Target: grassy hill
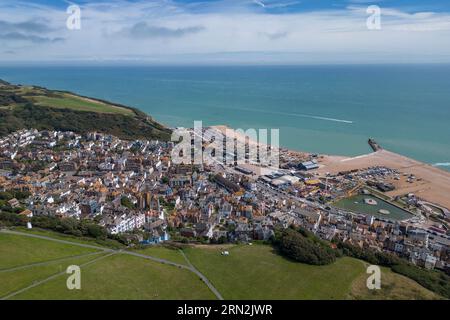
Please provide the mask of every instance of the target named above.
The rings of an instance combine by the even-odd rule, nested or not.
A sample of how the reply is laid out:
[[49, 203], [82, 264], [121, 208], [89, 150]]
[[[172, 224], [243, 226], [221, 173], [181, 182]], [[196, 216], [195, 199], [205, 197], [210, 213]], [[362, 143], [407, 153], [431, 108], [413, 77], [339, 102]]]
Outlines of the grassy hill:
[[[292, 261], [278, 255], [271, 246], [263, 245], [241, 245], [223, 248], [211, 246], [203, 246], [187, 249], [186, 253], [191, 262], [213, 283], [226, 299], [360, 299], [437, 299], [440, 297], [411, 280], [395, 273], [385, 268], [382, 269], [380, 290], [369, 290], [366, 286], [367, 275], [366, 270], [367, 263], [353, 258], [346, 257], [337, 259], [334, 263], [323, 266], [315, 266]], [[223, 250], [229, 251], [229, 256], [224, 256], [219, 253]]]
[[197, 299], [214, 299], [214, 296], [198, 277], [189, 271], [131, 256], [116, 254], [105, 258], [82, 268], [81, 277], [81, 290], [68, 290], [66, 286], [67, 276], [62, 276], [13, 297], [13, 299], [74, 299], [78, 300], [101, 299], [163, 300], [168, 299], [182, 300]]
[[69, 92], [49, 90], [45, 88], [33, 86], [22, 86], [10, 84], [0, 79], [0, 136], [25, 128], [35, 128], [41, 130], [51, 130], [72, 131], [81, 133], [94, 131], [112, 134], [124, 139], [136, 139], [141, 138], [167, 140], [170, 138], [170, 130], [157, 122], [147, 115], [137, 109], [96, 99], [80, 96]]
[[[77, 243], [99, 245], [93, 240], [83, 240], [46, 231], [22, 231], [72, 242], [73, 243], [58, 243], [48, 240], [32, 238], [21, 235], [0, 234], [0, 298], [17, 299], [215, 299], [214, 295], [205, 284], [191, 271], [174, 266], [160, 263], [139, 257], [127, 255], [119, 252], [111, 253], [78, 247]], [[277, 255], [269, 245], [227, 245], [225, 246], [200, 246], [185, 248], [184, 252], [192, 264], [204, 274], [225, 299], [435, 299], [439, 297], [411, 280], [385, 269], [382, 272], [382, 289], [376, 291], [368, 290], [364, 284], [367, 278], [365, 262], [351, 258], [341, 258], [332, 264], [324, 266], [313, 266], [291, 261]], [[133, 251], [144, 255], [166, 259], [183, 265], [187, 264], [181, 252], [161, 246], [155, 246]], [[63, 272], [71, 264], [79, 265], [81, 269], [81, 290], [68, 290], [66, 286], [67, 275]], [[220, 252], [225, 249], [230, 252], [230, 256], [223, 256]]]
[[[25, 236], [0, 233], [0, 298], [15, 299], [145, 299], [215, 299], [215, 297], [205, 284], [193, 273], [187, 270], [137, 257], [122, 254], [117, 251], [113, 253], [98, 251], [77, 246], [77, 244], [86, 244], [99, 246], [94, 241], [84, 240], [77, 240], [48, 232], [33, 232], [32, 234], [51, 236], [56, 239], [70, 241], [75, 244], [56, 243], [49, 240], [32, 238]], [[64, 272], [69, 265], [78, 265], [81, 269], [81, 290], [68, 290], [66, 284], [67, 276]], [[178, 252], [161, 248], [162, 255], [167, 250], [170, 255]]]

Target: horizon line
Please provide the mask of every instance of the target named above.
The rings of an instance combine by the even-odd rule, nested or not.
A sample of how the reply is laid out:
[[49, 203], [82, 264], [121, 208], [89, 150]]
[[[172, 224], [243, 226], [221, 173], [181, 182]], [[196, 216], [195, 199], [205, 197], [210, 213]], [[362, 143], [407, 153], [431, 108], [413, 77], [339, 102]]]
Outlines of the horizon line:
[[188, 63], [190, 62], [168, 62], [156, 63], [140, 61], [107, 60], [105, 61], [86, 61], [78, 60], [56, 61], [0, 61], [0, 67], [41, 67], [55, 66], [68, 67], [88, 66], [93, 67], [105, 67], [103, 66], [114, 67], [141, 66], [168, 67], [172, 66], [177, 67], [201, 67], [240, 66], [238, 67], [253, 66], [259, 67], [268, 66], [280, 66], [278, 67], [289, 66], [380, 66], [384, 65], [389, 66], [401, 66], [440, 65], [450, 65], [450, 61], [445, 61], [439, 62], [435, 61], [425, 62], [412, 62], [408, 61], [400, 62], [388, 62], [382, 61], [378, 62], [372, 61], [374, 62], [288, 62], [284, 63], [280, 62], [268, 62], [264, 61], [251, 63], [247, 62], [206, 62], [202, 63], [196, 62]]

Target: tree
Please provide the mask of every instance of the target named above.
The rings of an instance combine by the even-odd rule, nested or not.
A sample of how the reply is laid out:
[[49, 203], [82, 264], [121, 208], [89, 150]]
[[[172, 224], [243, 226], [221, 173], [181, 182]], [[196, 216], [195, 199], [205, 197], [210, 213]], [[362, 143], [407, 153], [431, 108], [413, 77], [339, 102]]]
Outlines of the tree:
[[299, 262], [316, 265], [326, 265], [334, 262], [336, 258], [336, 254], [331, 247], [317, 240], [307, 237], [306, 231], [299, 232], [298, 230], [290, 229], [283, 230], [276, 230], [273, 243], [281, 254], [289, 258]]
[[101, 226], [94, 224], [89, 224], [87, 228], [88, 232], [88, 235], [92, 237], [105, 239], [107, 237], [107, 233], [106, 229]]
[[135, 205], [133, 204], [129, 198], [124, 196], [124, 197], [121, 198], [121, 205], [127, 208], [131, 209], [135, 209]]
[[167, 176], [163, 176], [165, 177], [162, 177], [161, 182], [165, 184], [168, 184], [169, 182], [169, 178]]

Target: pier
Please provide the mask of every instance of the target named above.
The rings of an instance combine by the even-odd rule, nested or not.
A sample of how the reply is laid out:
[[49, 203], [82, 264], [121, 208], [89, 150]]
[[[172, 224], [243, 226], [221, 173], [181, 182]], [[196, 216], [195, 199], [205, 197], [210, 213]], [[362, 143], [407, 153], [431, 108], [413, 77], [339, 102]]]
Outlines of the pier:
[[373, 150], [375, 152], [381, 150], [382, 150], [382, 148], [374, 139], [370, 138], [369, 137], [368, 143]]

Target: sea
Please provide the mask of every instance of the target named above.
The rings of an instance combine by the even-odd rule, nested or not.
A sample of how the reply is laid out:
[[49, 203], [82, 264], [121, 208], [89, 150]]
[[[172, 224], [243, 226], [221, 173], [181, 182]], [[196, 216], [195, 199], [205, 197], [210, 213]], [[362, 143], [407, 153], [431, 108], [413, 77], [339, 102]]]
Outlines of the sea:
[[37, 85], [53, 89], [66, 90], [85, 95], [135, 107], [149, 114], [156, 120], [170, 127], [192, 127], [195, 121], [202, 121], [204, 126], [224, 124], [236, 129], [279, 129], [281, 146], [295, 150], [326, 154], [352, 156], [372, 152], [366, 140], [373, 138], [384, 148], [450, 171], [450, 65], [431, 65], [336, 65], [292, 66], [82, 66], [0, 66], [0, 78], [16, 84]]

